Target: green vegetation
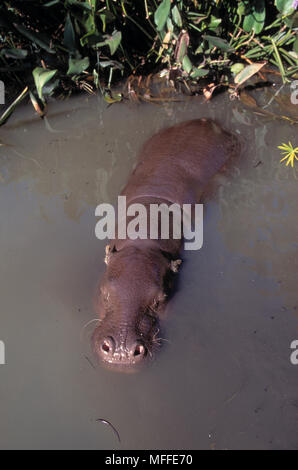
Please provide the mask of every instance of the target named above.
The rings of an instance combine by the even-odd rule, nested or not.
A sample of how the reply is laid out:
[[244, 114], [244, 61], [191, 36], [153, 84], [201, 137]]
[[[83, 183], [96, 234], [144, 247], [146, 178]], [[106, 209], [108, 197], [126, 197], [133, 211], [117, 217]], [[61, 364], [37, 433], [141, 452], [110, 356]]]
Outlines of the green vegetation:
[[[5, 83], [6, 101], [14, 101], [0, 121], [0, 125], [5, 122], [15, 106], [28, 94], [36, 110], [43, 116], [47, 95], [64, 96], [78, 90], [84, 90], [90, 93], [100, 89], [109, 103], [122, 100], [122, 94], [111, 92], [111, 86], [128, 77], [128, 95], [133, 99], [135, 89], [145, 77], [149, 78], [156, 73], [168, 79], [175, 85], [181, 83], [189, 93], [204, 91], [207, 99], [215, 87], [232, 85], [237, 89], [247, 79], [259, 71], [264, 63], [277, 68], [284, 84], [298, 74], [298, 40], [297, 36], [298, 14], [298, 0], [213, 0], [206, 1], [190, 0], [48, 0], [3, 0], [0, 5], [0, 79]], [[150, 92], [142, 94], [150, 100]]]

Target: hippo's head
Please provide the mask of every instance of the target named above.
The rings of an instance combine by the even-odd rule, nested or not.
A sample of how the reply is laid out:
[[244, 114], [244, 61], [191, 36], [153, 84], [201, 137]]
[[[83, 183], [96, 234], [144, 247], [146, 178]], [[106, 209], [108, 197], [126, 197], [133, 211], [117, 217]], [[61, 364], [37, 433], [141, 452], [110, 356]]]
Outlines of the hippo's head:
[[129, 371], [134, 369], [152, 356], [154, 351], [159, 345], [158, 332], [159, 334], [158, 315], [163, 309], [165, 304], [171, 271], [176, 271], [181, 261], [169, 261], [161, 251], [150, 249], [145, 250], [130, 246], [120, 251], [109, 252], [106, 258], [107, 269], [100, 283], [97, 301], [97, 308], [100, 320], [100, 324], [95, 330], [92, 338], [94, 350], [99, 359], [114, 369]]

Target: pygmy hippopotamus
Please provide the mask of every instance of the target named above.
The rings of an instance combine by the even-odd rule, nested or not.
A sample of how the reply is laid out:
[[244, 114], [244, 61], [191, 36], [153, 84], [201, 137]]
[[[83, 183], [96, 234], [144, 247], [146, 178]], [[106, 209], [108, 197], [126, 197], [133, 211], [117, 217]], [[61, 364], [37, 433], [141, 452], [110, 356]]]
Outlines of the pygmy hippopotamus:
[[[99, 316], [99, 323], [92, 336], [93, 349], [97, 357], [116, 370], [132, 370], [152, 356], [159, 345], [159, 323], [160, 315], [164, 309], [173, 284], [173, 278], [181, 263], [180, 254], [182, 247], [183, 235], [178, 239], [171, 236], [167, 239], [161, 239], [160, 235], [155, 239], [133, 239], [126, 237], [121, 239], [116, 235], [107, 246], [105, 260], [107, 267], [97, 290], [96, 309]], [[207, 119], [196, 119], [181, 123], [160, 131], [145, 143], [140, 153], [137, 164], [121, 194], [126, 197], [127, 207], [135, 203], [148, 207], [152, 204], [164, 203], [168, 206], [175, 204], [189, 204], [193, 205], [199, 202], [205, 186], [214, 175], [220, 171], [230, 157], [239, 151], [239, 141], [234, 135], [224, 130], [214, 121]], [[150, 228], [150, 222], [148, 218], [148, 233]]]

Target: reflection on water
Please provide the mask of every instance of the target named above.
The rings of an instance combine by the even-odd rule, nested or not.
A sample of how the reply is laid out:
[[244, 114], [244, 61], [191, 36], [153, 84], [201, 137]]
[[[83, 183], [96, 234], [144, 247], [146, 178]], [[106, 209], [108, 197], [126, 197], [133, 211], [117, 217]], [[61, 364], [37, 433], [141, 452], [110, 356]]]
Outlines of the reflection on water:
[[[31, 107], [20, 108], [1, 131], [0, 163], [1, 253], [0, 284], [0, 339], [5, 343], [6, 365], [0, 365], [0, 448], [186, 448], [228, 449], [245, 448], [297, 448], [297, 403], [298, 368], [290, 363], [290, 342], [298, 337], [298, 318], [297, 289], [298, 273], [297, 171], [280, 164], [279, 144], [290, 141], [295, 145], [296, 129], [283, 121], [256, 116], [238, 101], [229, 102], [228, 96], [220, 96], [206, 104], [199, 98], [159, 106], [147, 105], [139, 106], [123, 105], [108, 107], [96, 97], [81, 97], [50, 105], [48, 117], [42, 121], [34, 116]], [[145, 139], [161, 128], [184, 120], [202, 116], [214, 118], [243, 138], [245, 151], [217, 181], [218, 190], [205, 206], [204, 245], [201, 251], [186, 253], [177, 293], [169, 304], [162, 335], [168, 340], [152, 366], [135, 375], [114, 374], [96, 365], [89, 348], [89, 337], [95, 323], [84, 326], [94, 318], [92, 299], [97, 280], [103, 271], [104, 243], [94, 238], [95, 208], [100, 202], [114, 202], [134, 164], [137, 151]], [[121, 444], [111, 428], [98, 419], [109, 420], [120, 434]]]

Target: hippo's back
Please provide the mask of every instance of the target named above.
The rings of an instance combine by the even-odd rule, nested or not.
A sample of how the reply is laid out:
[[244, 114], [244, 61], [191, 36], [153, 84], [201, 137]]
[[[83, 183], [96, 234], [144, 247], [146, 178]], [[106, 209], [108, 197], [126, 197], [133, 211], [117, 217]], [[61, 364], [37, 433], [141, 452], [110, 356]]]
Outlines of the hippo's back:
[[213, 121], [208, 119], [196, 119], [181, 123], [161, 131], [151, 137], [142, 148], [137, 165], [122, 194], [127, 196], [129, 202], [137, 197], [150, 196], [157, 197], [181, 204], [194, 202], [194, 195], [198, 185], [201, 189], [209, 180], [226, 162], [237, 150], [238, 146], [237, 139]]

